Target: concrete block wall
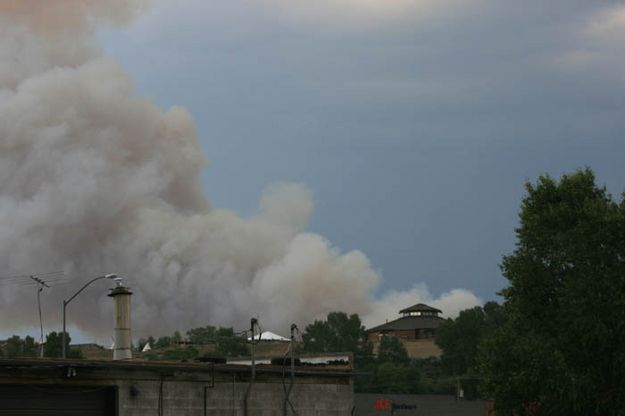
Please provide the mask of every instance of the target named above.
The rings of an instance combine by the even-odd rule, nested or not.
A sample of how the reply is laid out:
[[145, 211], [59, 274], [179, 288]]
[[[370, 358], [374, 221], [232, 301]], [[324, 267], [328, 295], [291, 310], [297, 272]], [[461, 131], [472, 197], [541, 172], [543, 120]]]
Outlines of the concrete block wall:
[[331, 384], [315, 384], [317, 385], [303, 384], [299, 385], [295, 384], [291, 396], [291, 402], [293, 403], [298, 415], [313, 415], [317, 416], [326, 415], [351, 415], [352, 408], [354, 404], [353, 397], [353, 388], [351, 385]]
[[[210, 382], [169, 380], [159, 381], [124, 380], [119, 382], [119, 416], [142, 416], [146, 415], [181, 416], [194, 416], [201, 415], [220, 416], [225, 415], [244, 416], [244, 397], [249, 383], [216, 381], [213, 387]], [[321, 384], [309, 383], [303, 384], [295, 383], [291, 393], [290, 400], [299, 416], [320, 416], [325, 415], [334, 416], [350, 415], [353, 404], [353, 387], [348, 384]], [[248, 416], [276, 416], [283, 415], [284, 387], [281, 382], [263, 382], [253, 384], [248, 400]], [[204, 407], [205, 393], [206, 391], [206, 411]], [[134, 396], [132, 390], [138, 393]], [[293, 414], [289, 409], [288, 415]]]
[[[106, 399], [106, 412], [112, 406], [118, 409], [118, 416], [244, 416], [244, 397], [249, 385], [250, 371], [243, 366], [183, 363], [115, 362], [80, 360], [0, 360], [0, 385], [53, 386], [59, 390], [81, 388], [97, 391], [106, 389], [109, 393]], [[350, 416], [354, 403], [352, 376], [350, 371], [298, 369], [291, 394], [291, 401], [299, 416]], [[290, 380], [287, 372], [275, 367], [257, 369], [256, 378], [248, 398], [248, 416], [282, 416], [285, 392]], [[59, 403], [57, 408], [53, 399], [50, 406], [59, 414], [69, 409], [67, 403]], [[103, 408], [98, 408], [94, 414], [102, 414]]]

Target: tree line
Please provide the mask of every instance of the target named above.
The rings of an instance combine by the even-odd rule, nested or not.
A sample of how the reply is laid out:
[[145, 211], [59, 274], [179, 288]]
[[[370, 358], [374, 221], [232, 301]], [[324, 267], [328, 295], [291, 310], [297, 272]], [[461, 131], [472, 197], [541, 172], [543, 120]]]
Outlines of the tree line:
[[625, 193], [618, 202], [602, 186], [598, 186], [592, 170], [584, 169], [556, 180], [548, 176], [542, 176], [534, 183], [528, 182], [519, 215], [520, 224], [516, 231], [517, 243], [513, 253], [504, 257], [500, 268], [510, 284], [502, 292], [503, 305], [491, 304], [461, 312], [457, 318], [444, 324], [440, 329], [436, 340], [443, 349], [442, 362], [448, 372], [473, 381], [473, 385], [482, 397], [494, 399], [497, 415], [625, 415], [625, 264]]
[[[6, 340], [0, 348], [0, 356], [4, 358], [32, 358], [40, 356], [40, 346], [32, 336], [26, 336], [22, 339], [19, 335], [14, 335]], [[47, 334], [45, 343], [43, 347], [43, 356], [50, 358], [57, 358], [61, 357], [62, 345], [62, 332], [56, 332], [54, 331]], [[68, 358], [82, 358], [82, 354], [80, 350], [75, 348], [70, 348], [71, 336], [66, 332], [66, 354]]]
[[163, 336], [156, 338], [152, 336], [140, 339], [137, 346], [137, 350], [141, 351], [148, 343], [153, 350], [145, 353], [145, 358], [151, 360], [190, 360], [200, 358], [202, 354], [198, 348], [201, 346], [209, 345], [213, 347], [212, 351], [212, 355], [223, 357], [236, 357], [247, 356], [250, 352], [249, 347], [245, 333], [237, 333], [230, 327], [217, 327], [208, 325], [208, 326], [193, 328], [186, 332], [186, 338], [183, 337], [180, 331], [175, 331], [173, 335], [169, 336]]

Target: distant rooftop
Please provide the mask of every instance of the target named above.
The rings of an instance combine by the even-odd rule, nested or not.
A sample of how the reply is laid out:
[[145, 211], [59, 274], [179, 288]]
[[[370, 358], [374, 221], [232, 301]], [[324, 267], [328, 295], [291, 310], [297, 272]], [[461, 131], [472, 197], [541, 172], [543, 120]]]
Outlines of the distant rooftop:
[[399, 311], [400, 314], [409, 314], [412, 312], [429, 312], [442, 313], [442, 311], [438, 309], [434, 308], [422, 303], [419, 303]]
[[443, 312], [442, 311], [422, 303], [419, 303], [404, 309], [399, 312], [402, 316], [399, 318], [375, 327], [368, 329], [367, 332], [381, 332], [403, 330], [426, 329], [436, 329], [445, 320], [438, 315]]
[[444, 320], [443, 318], [436, 316], [405, 316], [397, 319], [369, 329], [366, 332], [386, 332], [406, 330], [423, 329], [437, 329]]

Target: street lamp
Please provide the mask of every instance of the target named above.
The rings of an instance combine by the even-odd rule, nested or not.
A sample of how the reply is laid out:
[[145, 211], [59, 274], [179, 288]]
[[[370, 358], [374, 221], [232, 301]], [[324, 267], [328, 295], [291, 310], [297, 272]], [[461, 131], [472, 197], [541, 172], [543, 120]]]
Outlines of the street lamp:
[[62, 359], [66, 358], [66, 309], [67, 305], [87, 287], [94, 282], [101, 279], [116, 279], [118, 275], [114, 274], [107, 274], [95, 278], [91, 280], [84, 285], [73, 295], [67, 300], [63, 300], [63, 321], [62, 344]]

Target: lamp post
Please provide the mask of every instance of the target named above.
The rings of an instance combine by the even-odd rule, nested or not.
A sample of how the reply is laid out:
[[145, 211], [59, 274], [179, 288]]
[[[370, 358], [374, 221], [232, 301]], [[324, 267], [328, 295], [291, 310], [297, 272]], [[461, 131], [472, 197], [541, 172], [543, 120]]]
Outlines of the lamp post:
[[87, 287], [91, 284], [98, 280], [103, 279], [113, 279], [117, 278], [117, 274], [107, 274], [105, 275], [99, 276], [93, 279], [88, 282], [83, 286], [67, 300], [63, 300], [63, 321], [62, 344], [62, 358], [65, 359], [66, 357], [66, 309], [67, 305]]

